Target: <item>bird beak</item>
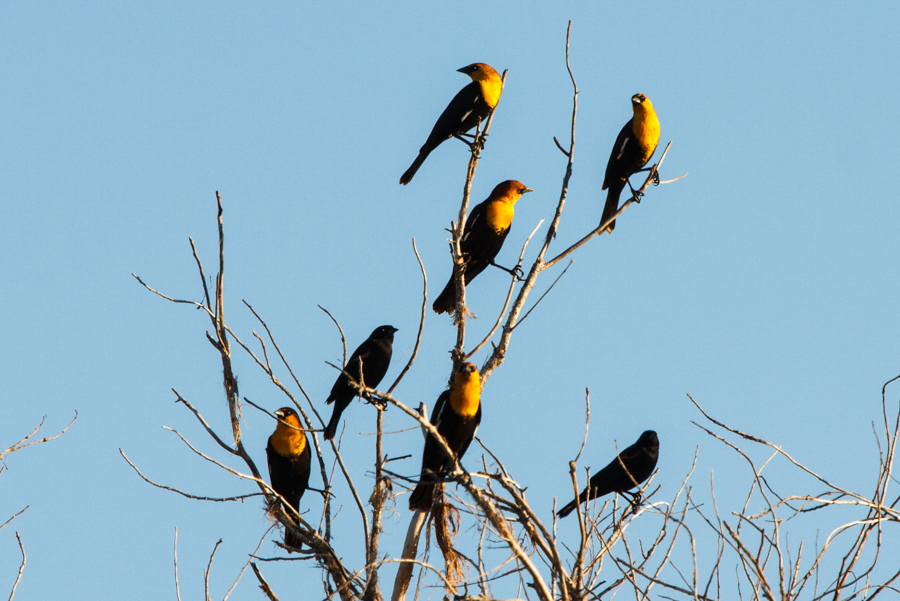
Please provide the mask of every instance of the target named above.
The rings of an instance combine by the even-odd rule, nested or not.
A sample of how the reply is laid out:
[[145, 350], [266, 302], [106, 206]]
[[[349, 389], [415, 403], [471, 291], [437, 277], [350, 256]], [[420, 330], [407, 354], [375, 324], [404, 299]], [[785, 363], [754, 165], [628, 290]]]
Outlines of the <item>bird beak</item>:
[[521, 190], [522, 195], [523, 194], [528, 193], [534, 191], [531, 189], [526, 187]]
[[286, 416], [284, 414], [281, 410], [277, 410], [274, 414], [278, 419], [282, 419]]
[[393, 328], [392, 326], [392, 332], [394, 333], [398, 331], [400, 330], [397, 328]]

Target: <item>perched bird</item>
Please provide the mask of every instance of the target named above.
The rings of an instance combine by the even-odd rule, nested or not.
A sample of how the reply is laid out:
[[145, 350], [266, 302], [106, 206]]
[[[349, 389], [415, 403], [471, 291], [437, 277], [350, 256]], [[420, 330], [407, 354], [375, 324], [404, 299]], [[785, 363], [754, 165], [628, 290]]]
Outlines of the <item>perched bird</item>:
[[331, 418], [324, 432], [324, 439], [329, 440], [334, 438], [343, 412], [358, 394], [351, 381], [373, 388], [379, 384], [387, 372], [391, 360], [393, 337], [397, 329], [387, 324], [375, 329], [370, 335], [353, 353], [335, 382], [325, 404], [335, 403]]
[[498, 103], [502, 89], [502, 77], [490, 66], [483, 63], [474, 63], [457, 70], [471, 77], [472, 82], [460, 90], [441, 114], [415, 160], [400, 178], [400, 184], [408, 184], [427, 157], [434, 149], [447, 139], [464, 134], [486, 118]]
[[[622, 494], [647, 480], [654, 471], [658, 459], [659, 441], [655, 431], [648, 430], [642, 433], [637, 442], [624, 450], [611, 462], [591, 478], [588, 486], [581, 492], [576, 503], [582, 503], [589, 499], [594, 499], [613, 492]], [[558, 511], [558, 517], [565, 517], [577, 508], [574, 500]]]
[[[279, 419], [274, 432], [269, 438], [266, 450], [271, 486], [295, 511], [299, 512], [299, 502], [307, 488], [310, 472], [310, 459], [311, 455], [306, 434], [302, 431], [298, 415], [294, 409], [284, 406], [273, 414]], [[289, 548], [301, 548], [301, 541], [293, 534], [286, 531], [284, 545]]]
[[[460, 461], [474, 437], [481, 418], [480, 394], [481, 386], [479, 373], [473, 363], [463, 363], [455, 374], [451, 387], [440, 395], [432, 412], [430, 420]], [[420, 480], [410, 496], [409, 505], [411, 510], [429, 511], [433, 505], [435, 486], [442, 478], [442, 472], [451, 468], [453, 462], [447, 456], [435, 438], [428, 432], [425, 442]]]
[[[627, 122], [618, 135], [609, 159], [602, 189], [609, 189], [608, 195], [601, 220], [601, 224], [614, 215], [618, 210], [619, 197], [630, 176], [640, 171], [653, 155], [659, 141], [660, 127], [656, 113], [650, 100], [643, 94], [632, 95], [633, 118]], [[609, 233], [613, 231], [615, 224], [615, 220], [606, 228]]]
[[[507, 180], [497, 185], [487, 199], [474, 207], [466, 221], [460, 244], [465, 263], [464, 270], [464, 277], [466, 285], [489, 265], [494, 264], [494, 260], [501, 248], [509, 232], [514, 213], [514, 204], [524, 194], [532, 191], [519, 181]], [[433, 310], [437, 313], [453, 312], [456, 301], [454, 280], [452, 274], [449, 281], [433, 304]]]

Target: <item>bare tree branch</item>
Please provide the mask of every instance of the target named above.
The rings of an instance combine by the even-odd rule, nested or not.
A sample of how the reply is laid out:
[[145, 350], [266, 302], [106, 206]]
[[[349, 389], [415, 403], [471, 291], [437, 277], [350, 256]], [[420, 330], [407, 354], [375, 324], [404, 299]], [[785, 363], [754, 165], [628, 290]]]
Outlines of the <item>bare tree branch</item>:
[[265, 579], [256, 564], [251, 562], [251, 566], [260, 584], [260, 588], [266, 596], [270, 601], [279, 601], [278, 597], [275, 594], [271, 587]]
[[18, 570], [16, 579], [15, 580], [8, 600], [12, 601], [15, 595], [16, 590], [23, 574], [26, 563], [26, 553], [20, 536], [18, 532], [16, 532], [16, 537], [20, 550], [22, 556], [22, 560]]
[[41, 422], [27, 435], [9, 447], [4, 450], [0, 451], [0, 462], [4, 459], [6, 455], [10, 454], [36, 444], [46, 443], [59, 437], [67, 431], [78, 417], [77, 410], [75, 416], [63, 429], [53, 436], [46, 437], [28, 442], [42, 427], [46, 421], [46, 416], [42, 417]]

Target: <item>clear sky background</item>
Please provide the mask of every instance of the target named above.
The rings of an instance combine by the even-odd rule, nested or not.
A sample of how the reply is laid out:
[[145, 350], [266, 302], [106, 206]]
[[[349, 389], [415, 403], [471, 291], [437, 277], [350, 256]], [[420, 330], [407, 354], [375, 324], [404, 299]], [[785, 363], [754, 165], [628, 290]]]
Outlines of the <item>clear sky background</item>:
[[[209, 323], [201, 313], [148, 294], [130, 274], [173, 296], [200, 301], [202, 290], [187, 240], [192, 235], [210, 274], [216, 261], [215, 190], [226, 206], [226, 318], [247, 342], [258, 325], [240, 301], [245, 298], [264, 316], [321, 412], [342, 354], [338, 332], [318, 304], [340, 319], [351, 350], [380, 324], [397, 326], [391, 381], [412, 353], [421, 302], [421, 277], [410, 243], [415, 238], [435, 297], [451, 271], [445, 229], [458, 211], [467, 158], [465, 146], [450, 140], [433, 153], [408, 187], [397, 183], [446, 103], [469, 80], [454, 70], [477, 60], [510, 73], [472, 189], [476, 203], [503, 179], [519, 179], [535, 191], [522, 199], [499, 263], [512, 264], [526, 236], [556, 205], [566, 161], [551, 139], [568, 140], [572, 92], [563, 58], [567, 19], [573, 19], [571, 61], [580, 89], [574, 173], [559, 235], [551, 250], [561, 250], [597, 224], [603, 206], [602, 177], [615, 135], [631, 115], [630, 95], [645, 92], [659, 112], [663, 144], [673, 142], [661, 176], [690, 176], [651, 192], [618, 221], [616, 231], [580, 249], [569, 271], [515, 335], [505, 363], [485, 386], [480, 436], [527, 489], [531, 504], [549, 521], [555, 495], [562, 504], [571, 497], [567, 464], [582, 442], [585, 388], [591, 389], [592, 421], [583, 464], [599, 468], [647, 428], [660, 433], [660, 495], [673, 496], [700, 446], [694, 487], [705, 496], [712, 471], [724, 511], [736, 508], [750, 481], [744, 463], [689, 422], [700, 418], [686, 392], [716, 417], [774, 442], [838, 484], [868, 494], [878, 465], [871, 424], [880, 418], [880, 386], [900, 372], [897, 172], [900, 7], [887, 3], [590, 3], [564, 8], [558, 3], [359, 4], [150, 3], [6, 4], [0, 24], [0, 133], [0, 324], [2, 328], [0, 447], [7, 448], [46, 417], [45, 436], [80, 417], [61, 439], [12, 454], [0, 479], [0, 523], [27, 505], [31, 508], [0, 532], [0, 591], [10, 590], [20, 558], [14, 531], [22, 535], [29, 560], [15, 599], [174, 599], [171, 547], [178, 526], [182, 597], [200, 598], [209, 552], [223, 538], [211, 576], [214, 597], [222, 598], [268, 525], [259, 500], [228, 504], [191, 501], [144, 484], [119, 455], [121, 447], [152, 479], [202, 495], [234, 495], [256, 490], [197, 458], [163, 425], [175, 428], [216, 458], [243, 467], [217, 449], [169, 389], [176, 388], [224, 435], [228, 432], [219, 358], [203, 335]], [[448, 318], [428, 312], [420, 355], [395, 394], [409, 405], [432, 404], [447, 382], [454, 332]], [[371, 487], [372, 437], [374, 410], [354, 403], [345, 414], [344, 455], [360, 489]], [[470, 341], [479, 340], [496, 319], [509, 278], [491, 269], [469, 287]], [[264, 564], [263, 570], [282, 600], [319, 598], [319, 574], [308, 562]], [[359, 514], [341, 484], [334, 546], [352, 569], [363, 567]], [[272, 410], [288, 403], [239, 348], [234, 357], [242, 394]], [[386, 452], [413, 457], [391, 465], [403, 475], [417, 475], [423, 442], [418, 432], [388, 436]], [[245, 444], [261, 468], [272, 421], [250, 407], [245, 411]], [[386, 520], [382, 551], [396, 557], [409, 516], [404, 495]], [[776, 462], [772, 475], [790, 494], [816, 488]], [[318, 521], [322, 497], [310, 492], [302, 500], [310, 521]], [[232, 598], [262, 598], [247, 573]], [[547, 289], [562, 265], [542, 274], [532, 300]], [[813, 521], [805, 534], [825, 536], [835, 524]], [[396, 411], [388, 412], [390, 430], [411, 425]], [[884, 561], [900, 562], [896, 535]], [[261, 556], [284, 554], [266, 541]], [[465, 463], [481, 464], [474, 445]], [[574, 538], [574, 522], [559, 531]]]

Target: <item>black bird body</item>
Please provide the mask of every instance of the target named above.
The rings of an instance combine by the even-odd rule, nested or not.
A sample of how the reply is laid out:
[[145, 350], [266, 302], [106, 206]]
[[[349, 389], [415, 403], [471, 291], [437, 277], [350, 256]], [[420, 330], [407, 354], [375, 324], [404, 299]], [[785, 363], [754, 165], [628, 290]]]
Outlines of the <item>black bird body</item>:
[[387, 372], [391, 361], [393, 337], [397, 329], [389, 325], [384, 325], [374, 330], [369, 337], [352, 354], [343, 370], [336, 380], [327, 399], [326, 404], [335, 403], [331, 418], [324, 432], [324, 439], [329, 440], [334, 438], [343, 412], [358, 394], [351, 381], [373, 388], [379, 384]]
[[[433, 409], [430, 420], [459, 460], [463, 457], [474, 437], [481, 420], [480, 387], [479, 373], [473, 364], [465, 362], [454, 376], [454, 382], [450, 389], [443, 392], [439, 397]], [[453, 463], [446, 455], [437, 440], [430, 433], [426, 435], [420, 480], [410, 496], [409, 505], [411, 510], [429, 511], [433, 505], [435, 485], [442, 480], [442, 473], [450, 469]]]
[[[645, 481], [652, 475], [658, 461], [659, 441], [655, 431], [648, 430], [644, 432], [635, 443], [624, 450], [611, 462], [591, 477], [589, 485], [580, 493], [577, 504], [612, 493], [624, 493]], [[572, 501], [557, 512], [559, 517], [564, 517], [575, 510], [577, 501]]]
[[[626, 123], [619, 133], [611, 153], [606, 169], [605, 177], [602, 189], [609, 189], [601, 220], [601, 224], [617, 213], [620, 195], [627, 183], [629, 177], [642, 169], [654, 154], [659, 138], [660, 128], [657, 116], [651, 102], [642, 94], [637, 94], [632, 97], [634, 117]], [[607, 231], [612, 232], [615, 226], [615, 220], [608, 226]]]
[[470, 76], [473, 81], [458, 92], [439, 117], [426, 141], [420, 149], [417, 158], [399, 180], [402, 185], [408, 184], [430, 153], [447, 139], [466, 133], [487, 117], [498, 102], [502, 88], [502, 79], [494, 69], [483, 63], [475, 63], [457, 70]]
[[[311, 454], [307, 438], [304, 432], [296, 429], [301, 427], [298, 415], [292, 408], [284, 407], [274, 413], [279, 419], [274, 433], [269, 437], [266, 452], [271, 486], [299, 514], [299, 503], [308, 486]], [[301, 547], [301, 541], [289, 532], [285, 536], [285, 546], [297, 548]]]
[[[531, 190], [519, 181], [507, 180], [497, 185], [487, 199], [474, 207], [467, 218], [460, 244], [460, 248], [465, 261], [464, 280], [466, 285], [492, 263], [501, 249], [510, 230], [514, 214], [514, 205], [521, 196]], [[453, 313], [456, 301], [454, 280], [452, 275], [440, 294], [433, 303], [433, 310], [437, 313]]]

